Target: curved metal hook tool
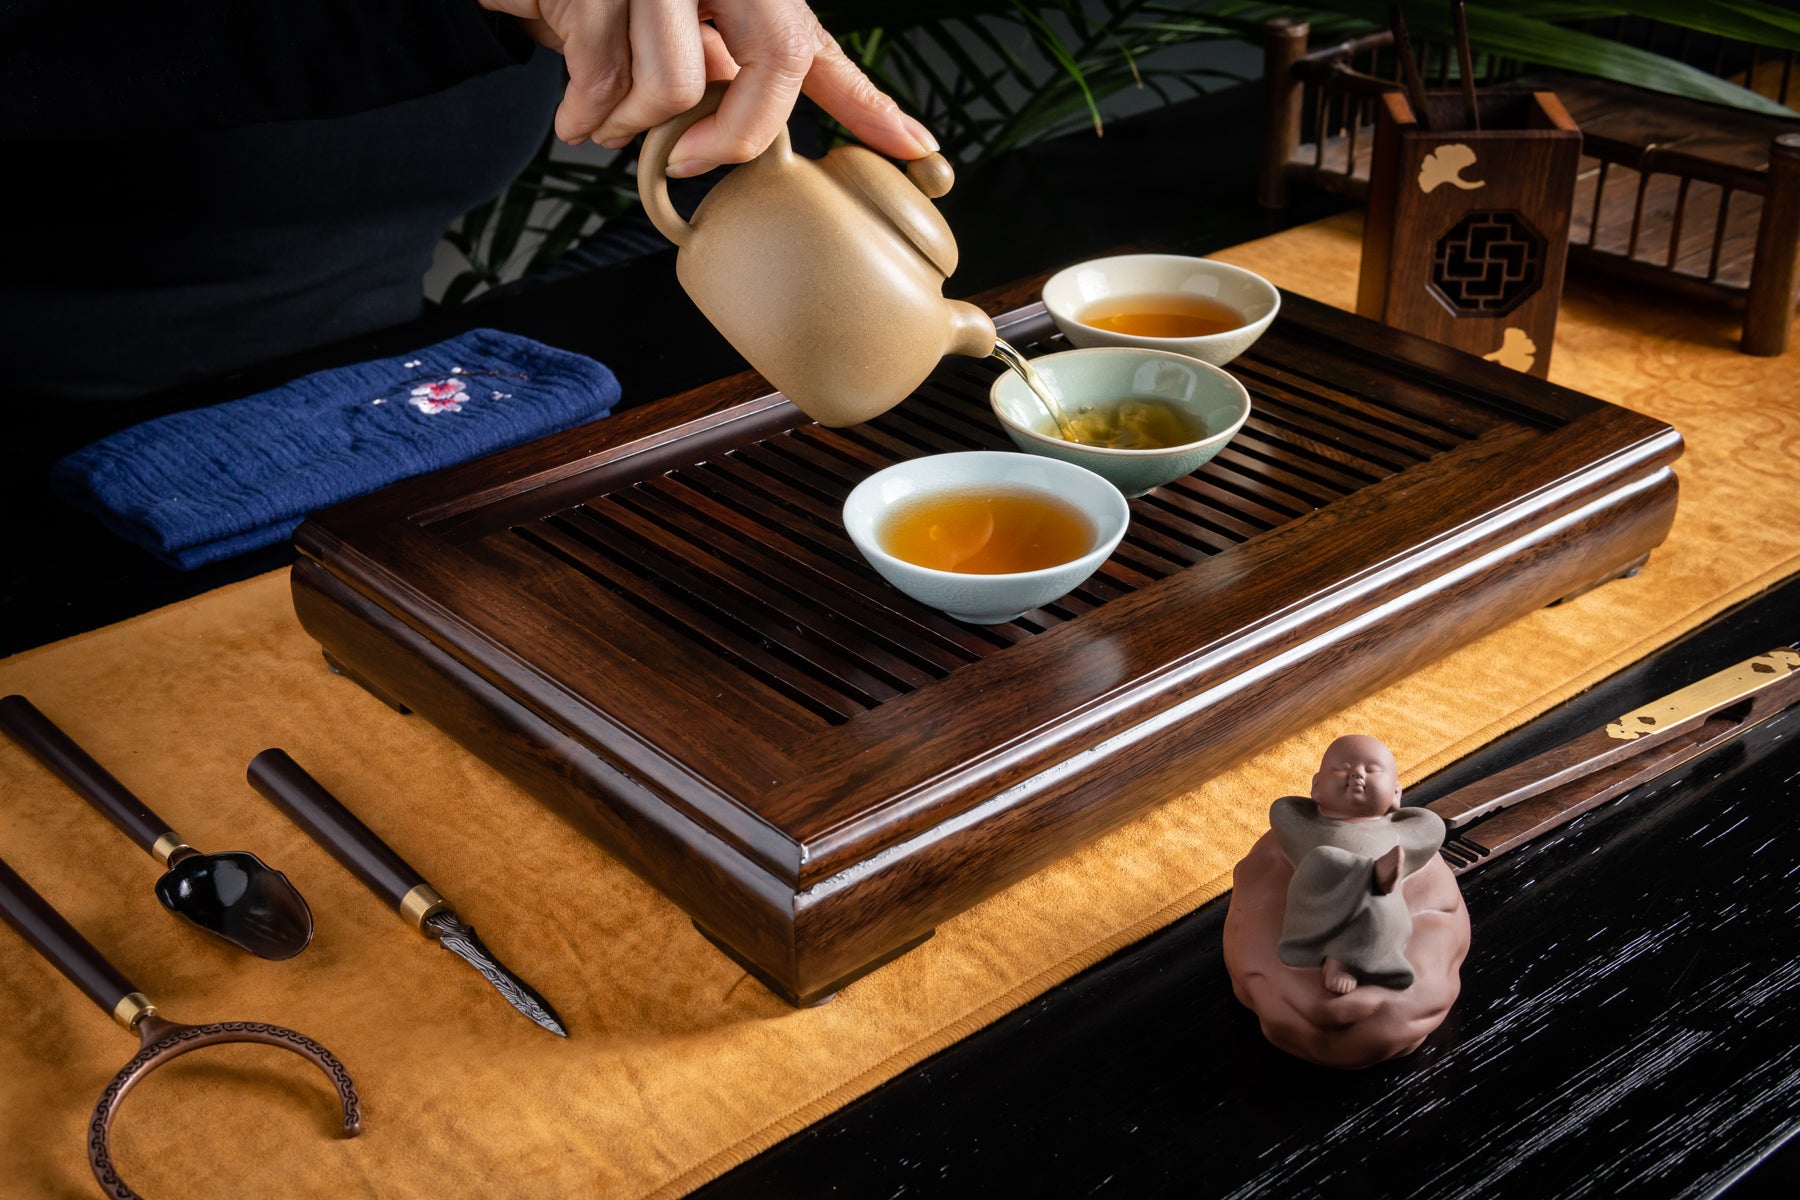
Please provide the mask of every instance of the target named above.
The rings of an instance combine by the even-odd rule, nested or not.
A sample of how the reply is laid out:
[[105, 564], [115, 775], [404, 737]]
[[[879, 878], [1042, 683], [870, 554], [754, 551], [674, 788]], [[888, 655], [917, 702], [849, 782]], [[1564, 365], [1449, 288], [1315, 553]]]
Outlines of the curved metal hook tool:
[[142, 1200], [120, 1176], [113, 1163], [109, 1142], [112, 1123], [126, 1095], [150, 1072], [177, 1057], [209, 1045], [242, 1042], [261, 1043], [294, 1053], [313, 1063], [331, 1080], [341, 1103], [345, 1136], [355, 1136], [360, 1130], [360, 1102], [346, 1067], [321, 1044], [294, 1030], [258, 1022], [222, 1022], [196, 1026], [173, 1022], [157, 1016], [154, 1004], [0, 858], [0, 915], [97, 1005], [123, 1027], [139, 1034], [142, 1048], [114, 1077], [99, 1099], [89, 1123], [88, 1150], [92, 1170], [106, 1194], [119, 1200]]

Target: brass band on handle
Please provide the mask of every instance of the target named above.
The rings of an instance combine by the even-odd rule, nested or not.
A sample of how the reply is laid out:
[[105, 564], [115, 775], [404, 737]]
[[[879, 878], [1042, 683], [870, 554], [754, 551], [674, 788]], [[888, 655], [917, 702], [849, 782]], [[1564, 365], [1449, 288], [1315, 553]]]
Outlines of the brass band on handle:
[[150, 849], [155, 858], [166, 866], [172, 866], [174, 857], [183, 849], [192, 852], [192, 848], [171, 830], [157, 838]]
[[425, 921], [431, 916], [448, 908], [448, 902], [428, 884], [418, 884], [411, 889], [401, 898], [398, 908], [400, 914], [423, 933]]
[[156, 1007], [143, 993], [134, 991], [120, 999], [111, 1014], [114, 1021], [127, 1030], [133, 1030], [139, 1021], [157, 1011]]

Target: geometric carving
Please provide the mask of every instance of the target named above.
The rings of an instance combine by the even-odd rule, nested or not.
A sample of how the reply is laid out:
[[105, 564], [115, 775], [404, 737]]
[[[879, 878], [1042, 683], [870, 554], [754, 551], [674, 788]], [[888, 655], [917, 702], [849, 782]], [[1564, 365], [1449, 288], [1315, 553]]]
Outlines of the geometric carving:
[[1540, 289], [1547, 242], [1515, 212], [1482, 211], [1469, 213], [1436, 243], [1430, 277], [1433, 288], [1458, 315], [1494, 317], [1510, 312]]

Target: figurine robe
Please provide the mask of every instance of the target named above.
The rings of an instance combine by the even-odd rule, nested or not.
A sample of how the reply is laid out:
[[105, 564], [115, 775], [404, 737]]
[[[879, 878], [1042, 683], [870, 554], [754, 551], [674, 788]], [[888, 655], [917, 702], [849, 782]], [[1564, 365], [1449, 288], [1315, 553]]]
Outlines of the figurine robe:
[[[1442, 820], [1424, 808], [1399, 809], [1373, 821], [1343, 821], [1322, 815], [1313, 800], [1285, 796], [1271, 805], [1271, 831], [1294, 868], [1277, 951], [1283, 964], [1311, 968], [1330, 958], [1342, 963], [1364, 984], [1399, 989], [1410, 987], [1416, 975], [1404, 952], [1414, 925], [1398, 882], [1431, 862], [1446, 833]], [[1398, 847], [1403, 855], [1396, 878], [1378, 881], [1377, 861]]]

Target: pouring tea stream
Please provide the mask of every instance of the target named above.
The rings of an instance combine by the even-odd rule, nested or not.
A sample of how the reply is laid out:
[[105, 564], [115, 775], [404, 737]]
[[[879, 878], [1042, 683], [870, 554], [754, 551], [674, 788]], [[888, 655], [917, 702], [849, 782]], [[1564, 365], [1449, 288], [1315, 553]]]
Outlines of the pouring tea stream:
[[732, 169], [702, 200], [690, 219], [684, 219], [668, 197], [669, 154], [687, 129], [719, 107], [726, 85], [715, 82], [697, 106], [648, 131], [639, 161], [638, 190], [648, 217], [678, 247], [676, 276], [699, 309], [745, 360], [807, 415], [825, 426], [855, 425], [881, 415], [909, 396], [947, 354], [998, 358], [1023, 378], [1068, 441], [1091, 441], [1022, 354], [999, 338], [991, 317], [973, 304], [943, 297], [941, 289], [960, 257], [949, 225], [930, 201], [949, 192], [955, 178], [948, 160], [936, 152], [909, 163], [904, 173], [865, 146], [840, 144], [818, 160], [794, 153], [785, 128], [761, 155]]
[[943, 297], [942, 286], [959, 261], [949, 224], [929, 201], [949, 191], [953, 168], [940, 153], [911, 162], [904, 174], [881, 156], [860, 145], [840, 145], [818, 160], [795, 154], [784, 129], [759, 157], [736, 167], [711, 190], [687, 221], [674, 209], [667, 192], [668, 155], [683, 132], [719, 107], [725, 85], [714, 83], [697, 106], [648, 132], [639, 163], [639, 193], [650, 220], [678, 247], [676, 277], [701, 311], [745, 360], [808, 416], [829, 427], [857, 424], [884, 413], [910, 395], [946, 354], [989, 357], [998, 337], [991, 317], [973, 304]]

